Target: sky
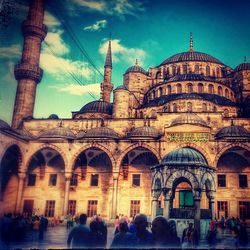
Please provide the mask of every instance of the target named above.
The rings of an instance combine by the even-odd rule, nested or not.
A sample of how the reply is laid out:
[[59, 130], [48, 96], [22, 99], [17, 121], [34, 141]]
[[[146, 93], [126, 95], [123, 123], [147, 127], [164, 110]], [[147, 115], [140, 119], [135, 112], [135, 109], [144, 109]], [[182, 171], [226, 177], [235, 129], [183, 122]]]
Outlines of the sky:
[[[71, 112], [80, 110], [86, 103], [100, 99], [100, 84], [103, 78], [103, 69], [108, 42], [111, 32], [113, 61], [112, 80], [115, 88], [123, 83], [123, 75], [127, 68], [135, 64], [136, 59], [145, 70], [156, 66], [169, 57], [175, 54], [188, 51], [190, 31], [193, 35], [194, 50], [206, 53], [213, 56], [232, 68], [243, 62], [245, 55], [250, 62], [250, 0], [244, 0], [233, 1], [227, 0], [128, 0], [47, 0], [45, 16], [45, 23], [48, 27], [48, 34], [42, 46], [40, 61], [40, 66], [44, 71], [43, 79], [37, 87], [34, 115], [35, 118], [46, 118], [51, 114], [56, 114], [61, 118], [71, 118]], [[21, 56], [23, 41], [21, 30], [21, 24], [27, 15], [29, 0], [9, 0], [12, 13], [6, 17], [8, 22], [5, 26], [0, 18], [0, 118], [11, 124], [11, 122], [17, 84], [13, 73], [14, 65], [19, 62]], [[0, 0], [0, 12], [5, 10], [7, 0]]]

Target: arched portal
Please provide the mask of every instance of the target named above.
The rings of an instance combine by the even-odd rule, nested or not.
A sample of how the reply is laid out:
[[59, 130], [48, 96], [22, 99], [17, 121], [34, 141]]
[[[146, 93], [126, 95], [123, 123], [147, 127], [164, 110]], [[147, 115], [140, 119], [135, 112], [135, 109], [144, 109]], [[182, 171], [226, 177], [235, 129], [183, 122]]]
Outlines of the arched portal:
[[111, 207], [112, 199], [112, 188], [113, 184], [112, 171], [112, 164], [110, 159], [106, 152], [101, 149], [97, 147], [90, 147], [81, 152], [76, 158], [74, 162], [72, 176], [70, 184], [70, 197], [69, 202], [68, 213], [73, 214], [81, 212], [85, 212], [89, 217], [99, 214], [101, 214], [103, 218], [110, 219], [111, 215], [112, 205]]
[[28, 163], [25, 184], [24, 183], [23, 201], [22, 212], [29, 214], [33, 213], [42, 214], [48, 217], [52, 217], [56, 216], [61, 215], [64, 202], [63, 198], [65, 190], [65, 163], [60, 153], [54, 149], [50, 147], [45, 147], [40, 149], [32, 155]]
[[221, 155], [217, 163], [217, 175], [216, 210], [216, 214], [218, 218], [223, 217], [221, 216], [227, 217], [231, 216], [238, 217], [241, 219], [250, 219], [250, 199], [247, 197], [250, 197], [250, 192], [247, 190], [250, 186], [250, 176], [249, 172], [250, 168], [250, 151], [244, 148], [237, 146], [228, 149]]
[[133, 217], [137, 213], [142, 212], [140, 213], [150, 214], [150, 210], [151, 190], [151, 183], [152, 173], [151, 175], [150, 167], [159, 163], [156, 155], [150, 150], [144, 147], [135, 147], [125, 154], [121, 162], [119, 177], [120, 186], [124, 186], [123, 187], [118, 194], [118, 203], [117, 212], [123, 214]]
[[18, 187], [18, 175], [20, 171], [20, 166], [22, 159], [22, 157], [20, 149], [17, 145], [11, 145], [6, 151], [3, 156], [0, 167], [0, 199], [3, 203], [3, 205], [0, 210], [4, 211], [13, 212], [15, 211]]

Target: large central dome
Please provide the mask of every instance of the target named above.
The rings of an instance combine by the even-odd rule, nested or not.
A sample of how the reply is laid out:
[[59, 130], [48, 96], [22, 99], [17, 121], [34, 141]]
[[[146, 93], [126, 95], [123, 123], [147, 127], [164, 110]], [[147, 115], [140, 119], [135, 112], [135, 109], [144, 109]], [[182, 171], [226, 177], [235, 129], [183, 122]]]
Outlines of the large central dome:
[[212, 56], [209, 55], [205, 53], [193, 51], [187, 51], [189, 52], [184, 52], [176, 54], [170, 57], [161, 63], [160, 65], [170, 64], [173, 63], [189, 61], [193, 61], [210, 62], [219, 64], [223, 64], [222, 62]]

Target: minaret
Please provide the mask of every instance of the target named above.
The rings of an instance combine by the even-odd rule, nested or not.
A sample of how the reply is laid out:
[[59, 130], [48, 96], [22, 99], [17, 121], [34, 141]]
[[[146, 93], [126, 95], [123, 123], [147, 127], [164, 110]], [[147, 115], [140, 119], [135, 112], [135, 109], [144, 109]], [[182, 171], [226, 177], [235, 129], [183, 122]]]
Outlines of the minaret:
[[110, 103], [110, 96], [113, 89], [113, 86], [111, 82], [112, 72], [112, 61], [111, 44], [111, 37], [109, 41], [108, 48], [105, 62], [104, 69], [104, 79], [102, 83], [101, 84], [101, 100], [106, 102]]
[[30, 6], [28, 15], [27, 19], [23, 22], [22, 26], [22, 30], [24, 39], [22, 55], [21, 62], [15, 65], [14, 71], [17, 82], [17, 87], [15, 103], [13, 114], [12, 123], [12, 128], [17, 128], [25, 117], [33, 116], [34, 104], [35, 103], [36, 89], [37, 84], [42, 80], [43, 70], [39, 66], [40, 54], [41, 48], [41, 44], [45, 37], [47, 33], [47, 27], [43, 24], [44, 16], [44, 4], [45, 0], [33, 0]]
[[192, 32], [190, 32], [190, 40], [189, 51], [192, 52], [193, 52], [193, 41]]

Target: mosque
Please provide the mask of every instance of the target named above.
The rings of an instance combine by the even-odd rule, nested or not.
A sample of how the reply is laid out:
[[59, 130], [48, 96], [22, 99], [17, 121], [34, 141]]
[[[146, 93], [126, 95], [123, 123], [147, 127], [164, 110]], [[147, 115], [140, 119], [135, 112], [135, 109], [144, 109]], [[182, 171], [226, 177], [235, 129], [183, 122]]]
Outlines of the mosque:
[[[0, 120], [0, 214], [8, 211], [44, 214], [49, 217], [85, 212], [90, 216], [97, 214], [110, 221], [119, 213], [131, 217], [140, 212], [152, 217], [161, 214], [168, 218], [180, 219], [193, 219], [197, 223], [203, 219], [226, 217], [232, 216], [250, 220], [250, 98], [250, 63], [245, 61], [233, 69], [211, 55], [194, 50], [191, 35], [189, 50], [169, 57], [158, 65], [145, 70], [136, 63], [125, 71], [123, 78], [123, 85], [114, 89], [112, 82], [112, 49], [110, 40], [104, 67], [104, 78], [101, 84], [101, 99], [89, 103], [72, 112], [72, 119], [64, 119], [52, 113], [47, 119], [33, 118], [33, 113], [37, 84], [41, 81], [43, 72], [39, 65], [40, 49], [48, 28], [43, 24], [44, 12], [43, 0], [34, 0], [30, 7], [28, 17], [23, 23], [22, 30], [24, 38], [22, 57], [14, 70], [17, 86], [12, 125]], [[111, 101], [111, 92], [115, 98]]]

